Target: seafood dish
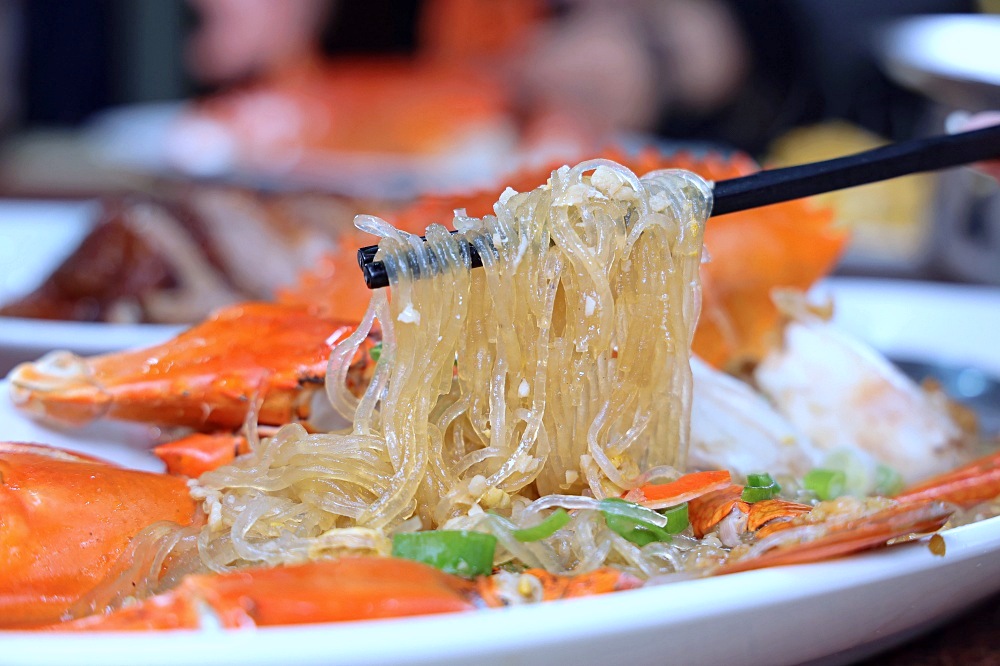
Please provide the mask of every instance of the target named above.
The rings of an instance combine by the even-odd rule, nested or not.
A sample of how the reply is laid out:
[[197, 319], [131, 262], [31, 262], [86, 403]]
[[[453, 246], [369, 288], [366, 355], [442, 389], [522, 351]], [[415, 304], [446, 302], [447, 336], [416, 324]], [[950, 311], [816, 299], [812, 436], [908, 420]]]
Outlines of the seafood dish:
[[[423, 187], [468, 181], [469, 174], [483, 168], [483, 153], [495, 158], [512, 156], [519, 143], [507, 96], [495, 77], [476, 68], [443, 62], [412, 62], [388, 58], [325, 63], [308, 63], [200, 101], [185, 109], [165, 136], [167, 160], [184, 173], [203, 177], [237, 173], [269, 174], [297, 180], [358, 188], [373, 193], [366, 177], [381, 183], [394, 181]], [[353, 177], [336, 172], [352, 166], [363, 172], [365, 177]], [[432, 181], [424, 174], [439, 174]]]
[[[391, 288], [369, 294], [310, 273], [276, 300], [227, 306], [164, 345], [88, 358], [56, 351], [9, 374], [10, 399], [25, 416], [71, 428], [103, 418], [151, 424], [163, 434], [155, 450], [168, 473], [139, 472], [38, 442], [0, 444], [5, 565], [0, 576], [0, 624], [6, 629], [101, 631], [268, 626], [488, 610], [615, 592], [827, 559], [917, 539], [943, 555], [942, 528], [989, 518], [1000, 512], [1000, 452], [977, 431], [975, 419], [934, 387], [914, 384], [874, 350], [834, 329], [828, 304], [809, 302], [802, 292], [828, 272], [847, 241], [826, 210], [795, 202], [709, 220], [713, 181], [754, 167], [738, 160], [678, 158], [672, 166], [642, 154], [559, 167], [534, 183], [507, 188], [483, 211], [481, 196], [424, 200], [391, 220], [359, 214], [357, 229], [378, 237]], [[483, 269], [469, 268], [469, 244], [483, 257]], [[441, 225], [445, 205], [456, 233]], [[426, 227], [425, 241], [408, 231]]]
[[[183, 181], [159, 180], [144, 190], [101, 197], [97, 222], [81, 242], [37, 288], [0, 305], [0, 316], [49, 320], [134, 324], [141, 323], [190, 324], [203, 319], [218, 307], [248, 300], [271, 300], [282, 287], [293, 286], [303, 265], [315, 266], [321, 258], [356, 243], [351, 220], [359, 211], [389, 210], [389, 204], [319, 193], [265, 193], [244, 188]], [[267, 251], [270, 260], [264, 265], [252, 265], [245, 258]]]

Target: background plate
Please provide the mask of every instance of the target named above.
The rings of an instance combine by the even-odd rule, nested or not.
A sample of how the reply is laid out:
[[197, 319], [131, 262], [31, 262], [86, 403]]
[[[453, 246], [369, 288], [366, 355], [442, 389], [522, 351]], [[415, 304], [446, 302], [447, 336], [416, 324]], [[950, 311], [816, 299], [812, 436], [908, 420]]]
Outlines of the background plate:
[[[99, 203], [92, 201], [76, 201], [2, 200], [0, 204], [0, 303], [6, 303], [35, 289], [74, 251], [93, 226], [100, 211]], [[0, 375], [6, 374], [16, 363], [35, 359], [53, 349], [64, 349], [87, 355], [133, 347], [147, 346], [169, 338], [183, 327], [154, 324], [124, 325], [0, 317]]]

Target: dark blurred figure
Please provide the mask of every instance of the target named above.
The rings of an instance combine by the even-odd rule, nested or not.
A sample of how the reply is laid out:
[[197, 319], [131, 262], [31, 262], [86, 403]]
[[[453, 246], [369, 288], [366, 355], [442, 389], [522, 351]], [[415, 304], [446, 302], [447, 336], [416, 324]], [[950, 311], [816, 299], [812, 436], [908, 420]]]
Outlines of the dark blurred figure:
[[[481, 58], [481, 64], [503, 80], [522, 116], [531, 118], [527, 136], [572, 132], [600, 136], [621, 129], [655, 133], [671, 138], [717, 141], [760, 154], [772, 140], [797, 125], [839, 117], [894, 140], [911, 136], [925, 109], [923, 99], [889, 82], [873, 58], [871, 45], [877, 29], [893, 19], [915, 14], [971, 12], [975, 4], [970, 0], [622, 0], [515, 1], [499, 4], [484, 0], [437, 0], [334, 4], [320, 0], [295, 0], [279, 5], [262, 0], [249, 0], [260, 9], [253, 16], [240, 11], [248, 6], [238, 0], [194, 0], [203, 25], [193, 39], [194, 70], [217, 82], [222, 71], [234, 78], [267, 66], [262, 57], [272, 55], [271, 65], [289, 62], [288, 52], [307, 58], [307, 46], [323, 47], [324, 55], [390, 53], [420, 56], [449, 49], [465, 59], [468, 47], [509, 26], [498, 18], [517, 4], [519, 34]], [[238, 64], [232, 57], [242, 51]]]
[[[185, 74], [181, 58], [182, 44], [191, 16], [183, 0], [0, 0], [0, 32], [10, 32], [12, 40], [2, 46], [11, 48], [15, 89], [0, 88], [0, 96], [18, 99], [16, 121], [22, 127], [78, 125], [98, 111], [117, 105], [179, 98], [194, 92], [194, 87]], [[11, 31], [2, 30], [6, 24], [14, 26]]]
[[754, 152], [761, 152], [773, 139], [794, 126], [831, 119], [844, 119], [891, 140], [913, 137], [929, 106], [924, 98], [889, 81], [876, 62], [872, 47], [879, 30], [891, 21], [911, 15], [973, 12], [976, 4], [970, 0], [729, 0], [728, 4], [741, 25], [749, 45], [749, 70], [735, 97], [709, 114], [691, 113], [686, 109], [668, 110], [660, 125], [665, 133], [691, 136], [712, 135]]
[[95, 111], [114, 101], [112, 80], [115, 73], [111, 4], [89, 0], [39, 0], [32, 2], [7, 3], [11, 19], [17, 21], [22, 32], [18, 35], [20, 46], [18, 78], [21, 84], [21, 112], [25, 120], [33, 124], [56, 125], [70, 125], [79, 123]]
[[522, 61], [523, 79], [533, 93], [555, 103], [570, 103], [616, 125], [654, 131], [666, 137], [720, 141], [759, 154], [772, 140], [794, 126], [835, 118], [847, 120], [891, 139], [910, 137], [926, 106], [922, 98], [891, 83], [879, 69], [871, 48], [879, 29], [891, 20], [917, 14], [970, 12], [976, 9], [972, 0], [627, 0], [620, 2], [577, 0], [561, 3], [557, 18], [543, 27]]

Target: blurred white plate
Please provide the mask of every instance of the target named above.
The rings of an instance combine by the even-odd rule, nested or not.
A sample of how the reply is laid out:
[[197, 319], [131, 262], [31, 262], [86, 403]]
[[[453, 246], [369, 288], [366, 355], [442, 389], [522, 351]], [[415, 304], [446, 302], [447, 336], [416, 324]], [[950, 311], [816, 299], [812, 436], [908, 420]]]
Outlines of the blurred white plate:
[[[40, 285], [80, 243], [93, 226], [99, 213], [99, 205], [92, 201], [29, 201], [7, 200], [0, 202], [0, 303], [4, 303], [26, 294]], [[161, 325], [117, 325], [0, 317], [0, 375], [4, 374], [18, 362], [32, 360], [53, 349], [66, 349], [82, 354], [94, 354], [131, 347], [149, 345], [171, 337], [180, 327]]]
[[[247, 664], [475, 664], [568, 663], [578, 664], [757, 664], [848, 663], [907, 639], [1000, 590], [1000, 518], [944, 532], [946, 556], [933, 556], [923, 541], [821, 564], [777, 568], [544, 605], [423, 618], [226, 632], [73, 635], [0, 632], [0, 653], [5, 664], [135, 664]], [[831, 280], [820, 289], [842, 296], [839, 311], [843, 323], [891, 353], [912, 352], [930, 360], [970, 362], [989, 369], [1000, 368], [1000, 349], [993, 341], [1000, 309], [1000, 291], [961, 287], [860, 280]], [[36, 425], [14, 413], [4, 385], [0, 384], [0, 439], [24, 439], [47, 442], [119, 460], [126, 464], [156, 469], [157, 461], [143, 451], [152, 433], [141, 427], [102, 423], [77, 432], [58, 432]]]
[[840, 277], [823, 281], [811, 292], [815, 298], [832, 297], [834, 304], [834, 318], [838, 325], [893, 358], [930, 361], [950, 365], [971, 366], [1000, 377], [1000, 349], [997, 344], [996, 331], [1000, 331], [1000, 287], [926, 282], [921, 281]]
[[896, 81], [921, 92], [950, 107], [978, 111], [1000, 108], [1000, 16], [973, 14], [969, 15], [938, 15], [905, 19], [890, 26], [883, 35], [879, 45], [885, 69]]
[[113, 324], [42, 320], [8, 317], [0, 317], [0, 375], [4, 375], [18, 363], [37, 359], [49, 351], [64, 350], [87, 356], [125, 349], [150, 346], [169, 339], [182, 330], [183, 326], [159, 324]]

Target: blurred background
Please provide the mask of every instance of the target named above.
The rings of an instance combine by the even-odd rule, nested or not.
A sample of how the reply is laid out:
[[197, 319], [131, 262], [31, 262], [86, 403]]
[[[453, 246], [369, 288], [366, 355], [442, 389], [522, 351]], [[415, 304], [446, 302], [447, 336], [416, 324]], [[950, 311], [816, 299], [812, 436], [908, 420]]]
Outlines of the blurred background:
[[[159, 342], [223, 304], [249, 299], [337, 299], [344, 319], [359, 318], [368, 297], [353, 259], [355, 248], [373, 241], [351, 227], [355, 213], [376, 213], [413, 232], [424, 227], [429, 209], [450, 222], [449, 194], [488, 208], [508, 183], [524, 189], [542, 183], [550, 167], [602, 154], [645, 156], [640, 162], [691, 165], [692, 157], [745, 166], [741, 153], [768, 167], [830, 158], [909, 138], [942, 133], [961, 125], [961, 114], [1000, 109], [1000, 0], [191, 0], [0, 0], [0, 373], [57, 347], [89, 354]], [[816, 198], [853, 237], [837, 269], [842, 274], [1000, 286], [1000, 199], [997, 182], [971, 168], [886, 182]], [[979, 624], [991, 650], [982, 663], [995, 663], [996, 599], [983, 611], [957, 622], [945, 640], [878, 663], [974, 663], [964, 658], [925, 661], [926, 651], [968, 642], [969, 625]]]
[[[186, 322], [233, 298], [266, 298], [302, 279], [304, 267], [319, 281], [338, 268], [329, 256], [362, 242], [351, 230], [351, 217], [362, 210], [391, 216], [425, 195], [482, 190], [495, 197], [516, 171], [537, 172], [614, 148], [633, 152], [652, 146], [666, 161], [685, 152], [729, 158], [742, 151], [767, 167], [813, 161], [914, 137], [945, 132], [957, 113], [1000, 108], [1000, 0], [445, 0], [0, 0], [0, 265], [0, 313], [8, 316], [124, 322]], [[967, 168], [947, 173], [907, 178], [821, 197], [855, 239], [838, 269], [842, 273], [1000, 284], [1000, 206], [995, 182]]]

